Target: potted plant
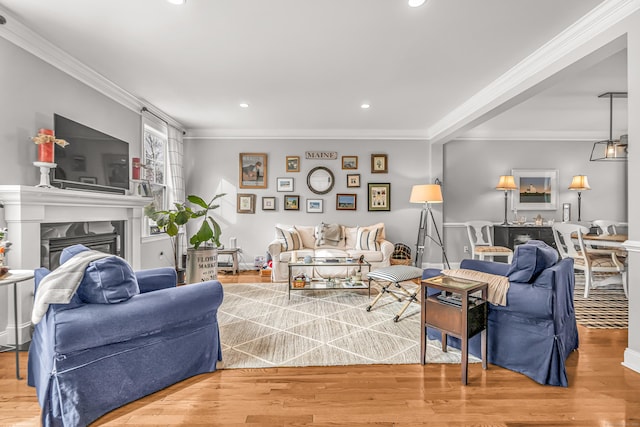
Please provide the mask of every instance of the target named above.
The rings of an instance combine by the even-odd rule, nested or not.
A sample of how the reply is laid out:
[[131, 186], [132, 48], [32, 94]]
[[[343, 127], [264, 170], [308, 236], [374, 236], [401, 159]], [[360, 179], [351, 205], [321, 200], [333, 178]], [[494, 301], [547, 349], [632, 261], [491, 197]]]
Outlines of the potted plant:
[[199, 210], [193, 210], [186, 208], [191, 214], [190, 219], [202, 218], [200, 225], [195, 233], [190, 237], [189, 242], [193, 247], [187, 249], [187, 269], [186, 274], [188, 283], [200, 282], [217, 278], [217, 263], [218, 249], [221, 245], [220, 243], [221, 229], [219, 225], [210, 214], [211, 211], [216, 209], [220, 206], [214, 202], [219, 198], [227, 194], [225, 193], [215, 195], [209, 202], [196, 195], [190, 195], [186, 198], [190, 203], [196, 206]]
[[157, 211], [152, 203], [144, 207], [144, 214], [153, 220], [161, 231], [166, 233], [170, 238], [171, 242], [171, 246], [173, 253], [174, 265], [179, 283], [184, 283], [185, 279], [185, 273], [180, 262], [180, 256], [178, 248], [179, 244], [178, 236], [181, 227], [185, 225], [191, 218], [191, 213], [184, 204], [179, 203], [175, 203], [176, 209]]
[[210, 215], [211, 211], [220, 206], [214, 202], [227, 193], [222, 193], [214, 196], [208, 203], [201, 196], [191, 195], [187, 196], [187, 200], [192, 204], [194, 208], [182, 203], [174, 203], [176, 209], [157, 211], [151, 203], [145, 209], [145, 215], [154, 220], [161, 231], [166, 232], [171, 239], [176, 271], [180, 275], [181, 271], [179, 259], [180, 255], [178, 251], [178, 235], [181, 227], [186, 226], [189, 221], [202, 218], [200, 225], [197, 230], [188, 240], [192, 247], [187, 249], [187, 262], [186, 279], [187, 283], [209, 280], [217, 278], [217, 249], [220, 245], [221, 228], [214, 218]]

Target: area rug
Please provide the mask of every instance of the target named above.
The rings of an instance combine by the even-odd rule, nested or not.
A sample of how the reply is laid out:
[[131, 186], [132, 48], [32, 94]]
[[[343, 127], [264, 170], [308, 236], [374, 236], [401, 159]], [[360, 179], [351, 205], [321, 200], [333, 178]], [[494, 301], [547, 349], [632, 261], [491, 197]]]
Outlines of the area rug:
[[[584, 274], [576, 272], [574, 299], [574, 304], [577, 323], [588, 328], [609, 329], [621, 329], [628, 328], [628, 302], [621, 284], [616, 284], [590, 289], [588, 298], [584, 299], [584, 287], [585, 285]], [[596, 285], [608, 276], [603, 274], [596, 274], [594, 277]]]
[[[413, 303], [398, 322], [393, 321], [394, 314], [401, 308], [401, 304], [388, 297], [382, 299], [370, 312], [365, 311], [378, 291], [372, 289], [371, 299], [366, 290], [318, 290], [292, 291], [289, 299], [287, 283], [259, 283], [255, 284], [223, 284], [225, 295], [218, 316], [220, 327], [224, 369], [299, 366], [326, 366], [372, 364], [408, 364], [419, 363], [420, 347], [420, 306]], [[428, 342], [427, 357], [428, 363], [460, 363], [460, 352], [454, 348], [442, 353], [439, 341]], [[470, 362], [479, 360], [470, 356]]]

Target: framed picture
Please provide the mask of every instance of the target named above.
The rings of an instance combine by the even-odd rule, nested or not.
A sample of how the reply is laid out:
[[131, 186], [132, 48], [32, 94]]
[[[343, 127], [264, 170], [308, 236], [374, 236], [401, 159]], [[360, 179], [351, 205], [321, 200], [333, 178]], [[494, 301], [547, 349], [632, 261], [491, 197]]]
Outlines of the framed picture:
[[356, 210], [357, 206], [357, 194], [336, 194], [336, 210]]
[[342, 156], [342, 169], [351, 170], [356, 170], [358, 167], [358, 157], [356, 156]]
[[390, 183], [368, 183], [368, 211], [390, 211]]
[[239, 153], [239, 166], [240, 188], [252, 188], [254, 189], [267, 188], [267, 153]]
[[386, 154], [371, 154], [371, 173], [388, 173], [388, 159]]
[[323, 211], [323, 199], [307, 199], [306, 204], [306, 212], [309, 213], [322, 213]]
[[166, 209], [167, 203], [166, 186], [147, 182], [148, 188], [149, 188], [149, 192], [148, 196], [153, 198], [153, 204], [156, 210], [162, 210]]
[[299, 172], [300, 170], [300, 157], [298, 156], [286, 156], [286, 171], [287, 173], [292, 172]]
[[256, 194], [237, 194], [237, 213], [251, 213], [251, 214], [255, 213], [255, 206]]
[[297, 195], [285, 195], [284, 198], [284, 209], [287, 210], [299, 210], [299, 196]]
[[263, 211], [272, 210], [276, 210], [276, 197], [262, 197], [262, 209]]
[[360, 174], [347, 174], [347, 187], [350, 188], [356, 188], [360, 187]]
[[79, 180], [82, 183], [93, 184], [97, 184], [97, 177], [81, 176], [80, 175]]
[[289, 177], [279, 177], [276, 181], [277, 187], [277, 191], [280, 192], [290, 192], [294, 191], [294, 179]]
[[556, 210], [558, 203], [558, 170], [548, 169], [512, 169], [512, 174], [518, 188], [514, 193], [512, 199], [512, 209], [523, 210]]

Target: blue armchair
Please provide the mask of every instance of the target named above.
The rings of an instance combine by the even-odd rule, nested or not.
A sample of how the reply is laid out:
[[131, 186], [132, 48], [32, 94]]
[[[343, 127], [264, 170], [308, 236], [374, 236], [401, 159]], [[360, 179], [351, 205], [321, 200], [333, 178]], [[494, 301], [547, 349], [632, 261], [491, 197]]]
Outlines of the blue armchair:
[[[544, 243], [533, 240], [517, 247], [511, 264], [466, 259], [462, 261], [460, 268], [509, 277], [510, 285], [507, 295], [507, 306], [489, 304], [488, 314], [487, 349], [488, 362], [523, 374], [542, 384], [568, 387], [565, 362], [571, 352], [578, 348], [578, 335], [573, 302], [574, 280], [573, 260], [568, 258], [557, 262], [558, 256], [557, 251]], [[480, 334], [470, 339], [469, 352], [480, 358]], [[429, 327], [427, 333], [430, 339], [441, 339], [440, 332]], [[437, 276], [441, 272], [435, 269], [426, 269], [422, 278]], [[448, 336], [448, 344], [460, 349], [460, 340]], [[438, 290], [428, 289], [429, 296]]]
[[[222, 287], [218, 280], [177, 287], [175, 269], [161, 268], [132, 273], [130, 278], [123, 269], [124, 278], [122, 287], [129, 286], [128, 292], [134, 295], [120, 302], [96, 303], [86, 302], [87, 281], [97, 278], [103, 287], [101, 291], [109, 298], [120, 292], [116, 285], [104, 290], [105, 277], [98, 277], [106, 271], [113, 273], [114, 267], [105, 268], [106, 261], [117, 256], [94, 262], [92, 274], [87, 270], [78, 290], [69, 304], [52, 304], [40, 322], [36, 325], [29, 353], [28, 384], [35, 387], [42, 410], [42, 426], [85, 426], [111, 410], [187, 378], [202, 373], [215, 371], [221, 356], [217, 311], [223, 299]], [[42, 278], [49, 273], [45, 268], [36, 271], [36, 292]]]

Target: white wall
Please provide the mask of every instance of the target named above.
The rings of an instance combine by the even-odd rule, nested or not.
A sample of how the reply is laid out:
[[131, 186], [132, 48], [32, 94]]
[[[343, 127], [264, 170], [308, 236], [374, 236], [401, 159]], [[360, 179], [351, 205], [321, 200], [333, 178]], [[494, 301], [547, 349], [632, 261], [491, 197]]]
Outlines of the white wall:
[[[185, 173], [187, 194], [197, 194], [206, 199], [220, 192], [228, 193], [222, 200], [220, 209], [216, 211], [216, 217], [223, 230], [221, 243], [228, 245], [230, 237], [237, 237], [238, 245], [243, 251], [241, 262], [253, 265], [254, 256], [266, 256], [267, 246], [274, 236], [275, 223], [313, 225], [323, 222], [350, 225], [366, 225], [379, 222], [385, 222], [387, 239], [394, 243], [403, 242], [413, 247], [415, 243], [420, 207], [409, 203], [409, 196], [412, 185], [426, 182], [428, 175], [428, 146], [422, 141], [368, 141], [314, 140], [191, 140], [187, 137], [185, 141]], [[268, 153], [267, 189], [238, 189], [239, 167], [239, 153]], [[368, 182], [391, 183], [391, 212], [367, 212], [367, 186]], [[320, 165], [328, 167], [335, 176], [336, 184], [331, 192], [325, 195], [316, 195], [307, 188], [306, 177], [309, 170]], [[236, 214], [236, 193], [248, 193], [257, 195], [256, 214]], [[357, 211], [336, 211], [336, 193], [357, 193]], [[370, 174], [370, 156], [373, 152], [388, 154], [388, 174]], [[305, 160], [305, 151], [337, 151], [339, 160]], [[300, 211], [283, 211], [283, 198], [285, 194], [300, 195]], [[276, 177], [294, 177], [294, 191], [290, 193], [276, 192]], [[301, 169], [299, 173], [285, 173], [285, 159], [287, 155], [301, 156]], [[358, 155], [358, 171], [342, 171], [340, 157], [344, 155]], [[324, 199], [324, 213], [305, 213], [305, 205], [308, 198]], [[275, 196], [277, 200], [277, 211], [261, 211], [261, 200], [262, 196]], [[346, 173], [359, 173], [361, 177], [361, 188], [346, 188]]]
[[[582, 220], [607, 219], [627, 222], [627, 162], [589, 162], [592, 142], [580, 141], [482, 141], [458, 140], [444, 144], [444, 206], [445, 238], [447, 253], [451, 261], [458, 261], [470, 255], [463, 253], [463, 246], [469, 245], [465, 227], [460, 227], [461, 222], [472, 220], [487, 220], [501, 224], [504, 218], [504, 192], [495, 189], [500, 175], [511, 174], [511, 169], [558, 169], [558, 209], [554, 211], [518, 211], [518, 215], [526, 215], [529, 220], [539, 214], [546, 219], [561, 220], [562, 203], [572, 203], [572, 219], [577, 221], [577, 193], [567, 189], [574, 175], [583, 174], [588, 176], [591, 190], [582, 192]], [[511, 198], [509, 194], [508, 205], [508, 217], [512, 221]]]

